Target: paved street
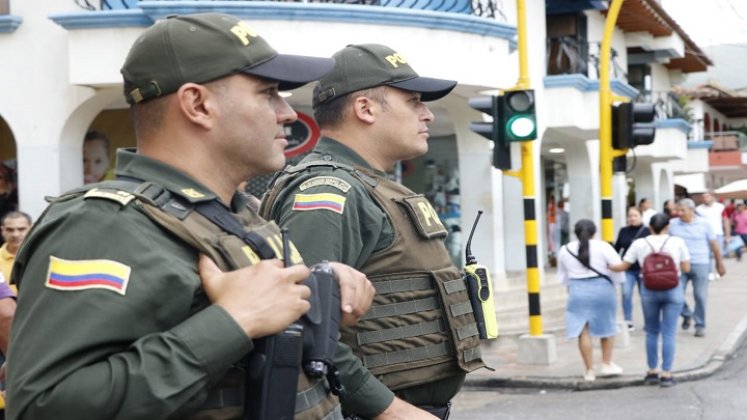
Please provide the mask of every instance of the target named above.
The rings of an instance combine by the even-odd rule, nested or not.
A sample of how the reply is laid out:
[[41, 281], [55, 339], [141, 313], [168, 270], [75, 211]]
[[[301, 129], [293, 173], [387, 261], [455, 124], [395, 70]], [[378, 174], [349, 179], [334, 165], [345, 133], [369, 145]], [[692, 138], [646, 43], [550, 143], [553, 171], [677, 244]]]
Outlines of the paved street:
[[[614, 350], [614, 360], [626, 370], [621, 377], [599, 379], [592, 383], [584, 383], [580, 377], [582, 364], [575, 340], [566, 340], [562, 331], [557, 334], [557, 361], [550, 365], [524, 365], [517, 363], [517, 341], [506, 337], [483, 348], [484, 354], [496, 371], [481, 370], [470, 375], [464, 390], [455, 401], [454, 419], [603, 419], [607, 420], [648, 418], [675, 419], [747, 419], [747, 397], [744, 392], [747, 384], [747, 346], [744, 339], [747, 334], [747, 262], [738, 263], [733, 259], [726, 259], [727, 276], [709, 285], [709, 303], [707, 317], [707, 334], [705, 338], [693, 337], [692, 329], [678, 332], [674, 372], [679, 384], [671, 389], [641, 386], [645, 368], [645, 335], [641, 325], [631, 334], [629, 345]], [[595, 349], [595, 362], [599, 363], [600, 353], [597, 345]], [[692, 302], [692, 293], [689, 289], [688, 300]], [[641, 309], [636, 302], [636, 312]]]
[[743, 344], [715, 375], [701, 380], [681, 383], [672, 388], [664, 389], [657, 387], [636, 386], [610, 390], [572, 391], [533, 389], [514, 390], [497, 388], [493, 389], [479, 389], [469, 388], [456, 399], [452, 420], [497, 419], [547, 420], [552, 419], [595, 419], [616, 420], [639, 419], [675, 419], [679, 420], [700, 419], [727, 420], [747, 419], [747, 397], [744, 391], [747, 387], [747, 342]]

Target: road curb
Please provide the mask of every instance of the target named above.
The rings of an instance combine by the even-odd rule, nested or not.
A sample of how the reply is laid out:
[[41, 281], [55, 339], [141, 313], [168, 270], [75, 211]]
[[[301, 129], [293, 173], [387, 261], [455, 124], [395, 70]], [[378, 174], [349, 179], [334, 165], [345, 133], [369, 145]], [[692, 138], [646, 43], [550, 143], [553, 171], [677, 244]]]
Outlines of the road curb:
[[[579, 375], [568, 377], [552, 377], [530, 376], [480, 378], [472, 378], [468, 376], [463, 387], [470, 388], [534, 388], [582, 391], [589, 390], [614, 389], [631, 386], [643, 385], [643, 378], [636, 375], [626, 375], [608, 378], [599, 378], [593, 382], [584, 382]], [[719, 347], [713, 353], [706, 362], [696, 367], [684, 370], [674, 370], [674, 378], [680, 382], [699, 380], [710, 376], [717, 372], [745, 339], [747, 335], [747, 317], [744, 317], [736, 326]]]

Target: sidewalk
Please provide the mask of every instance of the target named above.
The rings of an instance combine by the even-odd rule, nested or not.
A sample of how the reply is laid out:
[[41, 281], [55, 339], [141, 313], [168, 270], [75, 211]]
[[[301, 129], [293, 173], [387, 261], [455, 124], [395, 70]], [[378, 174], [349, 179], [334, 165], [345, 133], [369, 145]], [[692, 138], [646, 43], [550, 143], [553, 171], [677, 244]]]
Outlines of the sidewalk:
[[[483, 358], [495, 371], [480, 369], [467, 376], [466, 387], [526, 387], [575, 389], [579, 390], [613, 388], [642, 384], [646, 370], [645, 333], [643, 329], [642, 312], [636, 289], [633, 314], [636, 330], [629, 334], [629, 344], [623, 348], [616, 346], [613, 352], [613, 361], [624, 368], [624, 375], [611, 378], [598, 378], [593, 382], [585, 382], [582, 377], [583, 365], [577, 345], [577, 339], [566, 340], [564, 330], [555, 333], [556, 339], [557, 360], [552, 365], [521, 365], [517, 363], [518, 345], [515, 337], [498, 338], [489, 344], [483, 344]], [[713, 374], [736, 348], [747, 334], [747, 261], [737, 262], [733, 258], [725, 260], [727, 274], [719, 280], [710, 282], [706, 320], [706, 336], [702, 338], [693, 337], [694, 327], [684, 332], [678, 324], [674, 370], [675, 379], [679, 381], [695, 380]], [[601, 358], [599, 340], [595, 340], [594, 355], [595, 366], [599, 365]], [[686, 301], [693, 307], [692, 288], [689, 284]]]

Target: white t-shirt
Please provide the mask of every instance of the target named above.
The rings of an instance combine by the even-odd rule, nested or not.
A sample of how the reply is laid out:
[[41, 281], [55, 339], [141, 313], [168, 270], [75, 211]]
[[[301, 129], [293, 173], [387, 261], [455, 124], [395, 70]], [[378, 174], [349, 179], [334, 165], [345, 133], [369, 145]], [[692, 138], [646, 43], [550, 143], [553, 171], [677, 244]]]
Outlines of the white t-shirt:
[[648, 227], [650, 223], [650, 220], [656, 213], [655, 209], [649, 208], [642, 213], [642, 220], [643, 226], [644, 226]]
[[709, 206], [702, 204], [698, 205], [696, 209], [699, 214], [709, 223], [715, 235], [720, 236], [724, 236], [723, 221], [723, 212], [725, 207], [722, 203], [714, 202]]
[[[558, 255], [557, 268], [557, 276], [560, 283], [567, 285], [570, 279], [575, 279], [597, 277], [600, 275], [589, 269], [569, 253], [569, 249], [573, 254], [578, 255], [579, 241], [573, 241], [562, 247]], [[609, 243], [599, 240], [592, 239], [589, 241], [590, 251], [590, 265], [599, 272], [607, 275], [616, 283], [623, 283], [625, 279], [624, 273], [613, 272], [608, 269], [608, 265], [613, 264], [617, 264], [621, 262], [620, 257], [614, 249]]]
[[623, 260], [631, 264], [638, 262], [642, 267], [646, 256], [653, 252], [652, 247], [657, 251], [661, 251], [668, 253], [673, 259], [680, 275], [680, 261], [690, 261], [690, 256], [684, 241], [682, 238], [665, 235], [650, 235], [647, 237], [638, 239], [633, 242], [625, 254]]

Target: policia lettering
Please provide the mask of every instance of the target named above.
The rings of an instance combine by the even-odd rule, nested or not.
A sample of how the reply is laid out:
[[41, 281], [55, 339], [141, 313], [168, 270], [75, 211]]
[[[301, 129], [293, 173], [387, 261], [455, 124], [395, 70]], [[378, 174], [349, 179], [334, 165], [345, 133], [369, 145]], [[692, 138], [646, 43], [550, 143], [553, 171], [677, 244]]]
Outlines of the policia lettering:
[[389, 217], [395, 233], [393, 243], [386, 248], [374, 253], [359, 270], [365, 273], [376, 289], [373, 305], [355, 327], [343, 330], [341, 341], [350, 346], [366, 367], [389, 388], [395, 390], [430, 382], [449, 377], [460, 371], [469, 372], [484, 366], [480, 353], [478, 331], [462, 273], [453, 265], [441, 241], [447, 234], [431, 206], [425, 198], [394, 182], [377, 177], [363, 168], [353, 167], [339, 162], [315, 161], [287, 168], [270, 189], [271, 193], [264, 198], [260, 213], [270, 220], [277, 197], [292, 181], [296, 174], [317, 167], [342, 169], [358, 179]]
[[[150, 182], [140, 183], [118, 180], [98, 184], [96, 189], [89, 190], [81, 189], [62, 196], [57, 200], [68, 200], [84, 194], [84, 199], [104, 199], [118, 202], [122, 206], [133, 205], [151, 219], [202, 253], [208, 255], [222, 270], [227, 271], [256, 264], [261, 256], [270, 254], [279, 258], [283, 255], [280, 230], [275, 223], [265, 221], [248, 207], [235, 216], [249, 235], [253, 235], [259, 245], [253, 249], [242, 239], [226, 232], [210, 220], [195, 210], [192, 204], [163, 188]], [[213, 390], [201, 410], [188, 418], [213, 419], [243, 419], [245, 399], [244, 366], [235, 366]], [[314, 379], [307, 377], [302, 370], [297, 382], [294, 418], [298, 420], [325, 419], [342, 419], [338, 398], [329, 392], [329, 385], [326, 378]], [[296, 248], [291, 244], [290, 260], [294, 263], [303, 263], [302, 259]], [[209, 304], [206, 300], [192, 305], [195, 313]]]

